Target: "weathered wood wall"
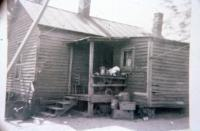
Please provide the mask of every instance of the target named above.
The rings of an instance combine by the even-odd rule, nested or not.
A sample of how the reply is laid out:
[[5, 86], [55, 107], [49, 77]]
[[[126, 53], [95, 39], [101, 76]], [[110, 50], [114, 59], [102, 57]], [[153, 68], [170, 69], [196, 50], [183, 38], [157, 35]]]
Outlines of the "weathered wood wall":
[[38, 46], [37, 59], [37, 69], [36, 78], [37, 76], [36, 85], [36, 94], [38, 97], [49, 98], [60, 98], [67, 94], [69, 87], [68, 88], [69, 76], [68, 74], [69, 72], [70, 52], [69, 45], [67, 41], [79, 39], [85, 37], [84, 35], [78, 33], [57, 29], [53, 29], [49, 27], [40, 26], [41, 33], [40, 36], [40, 45]]
[[154, 107], [175, 107], [188, 105], [189, 80], [189, 45], [188, 43], [184, 43], [172, 41], [165, 40], [153, 39], [152, 52], [153, 52], [152, 61], [152, 90], [151, 101], [150, 105]]
[[[134, 65], [131, 71], [127, 71], [130, 72], [127, 82], [129, 88], [131, 92], [138, 92], [143, 94], [146, 93], [147, 83], [147, 47], [148, 39], [146, 38], [132, 38], [130, 42], [126, 43], [122, 43], [114, 49], [114, 65], [121, 65], [120, 62], [121, 62], [122, 50], [127, 49], [134, 48]], [[140, 95], [136, 95], [136, 93], [133, 97], [134, 101], [141, 105], [146, 105], [147, 103], [147, 96]], [[122, 69], [122, 71], [125, 71], [123, 68]]]
[[[19, 78], [15, 78], [16, 72], [16, 66], [15, 64], [8, 75], [7, 84], [7, 90], [10, 90], [21, 94], [25, 94], [29, 91], [31, 82], [34, 81], [35, 76], [36, 56], [37, 44], [39, 43], [39, 39], [38, 37], [39, 31], [37, 27], [33, 32], [28, 40], [28, 41], [21, 54], [21, 77]], [[18, 3], [13, 15], [12, 14], [12, 19], [9, 26], [8, 39], [8, 63], [10, 62], [21, 42], [30, 26], [32, 22], [32, 20], [27, 13], [26, 13], [24, 8]]]
[[[89, 43], [79, 43], [81, 44], [74, 45], [73, 48], [73, 56], [72, 73], [72, 88], [74, 88], [76, 81], [77, 77], [81, 78], [80, 79], [80, 85], [82, 86], [77, 88], [78, 91], [73, 93], [87, 93], [88, 85], [89, 62]], [[79, 89], [80, 88], [82, 89]]]

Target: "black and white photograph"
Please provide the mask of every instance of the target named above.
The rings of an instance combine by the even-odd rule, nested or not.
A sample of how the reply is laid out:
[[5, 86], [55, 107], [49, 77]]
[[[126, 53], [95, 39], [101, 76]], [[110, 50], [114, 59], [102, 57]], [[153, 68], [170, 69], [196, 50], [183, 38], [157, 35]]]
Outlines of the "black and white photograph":
[[200, 32], [199, 28], [200, 18], [200, 0], [6, 0], [1, 2], [0, 11], [0, 89], [0, 101], [1, 105], [0, 114], [0, 131], [109, 131], [200, 131], [200, 107], [199, 103], [200, 99], [200, 82], [199, 78], [200, 70]]

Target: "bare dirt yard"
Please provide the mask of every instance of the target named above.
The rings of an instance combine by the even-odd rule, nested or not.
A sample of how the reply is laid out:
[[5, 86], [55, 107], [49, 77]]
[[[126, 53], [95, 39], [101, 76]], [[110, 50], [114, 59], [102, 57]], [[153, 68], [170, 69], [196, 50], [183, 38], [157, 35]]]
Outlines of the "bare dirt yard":
[[140, 119], [138, 118], [134, 120], [120, 120], [112, 119], [109, 117], [95, 117], [91, 118], [83, 117], [75, 115], [67, 115], [63, 117], [53, 118], [34, 118], [33, 120], [25, 121], [17, 121], [15, 120], [6, 122], [6, 129], [9, 131], [175, 131], [186, 130], [189, 128], [188, 121], [188, 117], [176, 112], [167, 112], [163, 113], [157, 114], [155, 118], [146, 120]]

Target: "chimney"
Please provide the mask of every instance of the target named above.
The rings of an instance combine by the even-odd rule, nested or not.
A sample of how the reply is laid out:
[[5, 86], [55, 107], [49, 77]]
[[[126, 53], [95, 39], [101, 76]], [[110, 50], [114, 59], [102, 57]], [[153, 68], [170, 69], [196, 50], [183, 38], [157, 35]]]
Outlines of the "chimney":
[[89, 17], [90, 12], [90, 8], [91, 0], [79, 0], [79, 8], [78, 13], [83, 16], [85, 17]]
[[153, 36], [158, 37], [162, 37], [162, 32], [163, 18], [163, 14], [161, 13], [156, 13], [154, 14], [153, 25], [152, 32]]

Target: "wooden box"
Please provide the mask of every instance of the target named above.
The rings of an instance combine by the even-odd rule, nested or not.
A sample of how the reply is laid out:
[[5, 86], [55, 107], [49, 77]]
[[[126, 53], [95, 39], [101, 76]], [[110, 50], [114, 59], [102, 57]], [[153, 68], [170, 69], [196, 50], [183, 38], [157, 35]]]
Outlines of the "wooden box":
[[130, 111], [135, 110], [136, 106], [136, 103], [135, 102], [123, 101], [124, 102], [120, 102], [119, 105], [120, 110], [129, 110]]
[[133, 120], [134, 118], [134, 111], [130, 111], [118, 110], [113, 110], [112, 114], [112, 118], [115, 119], [126, 119]]
[[128, 92], [120, 92], [118, 95], [119, 102], [120, 101], [129, 101], [130, 100], [130, 96]]

